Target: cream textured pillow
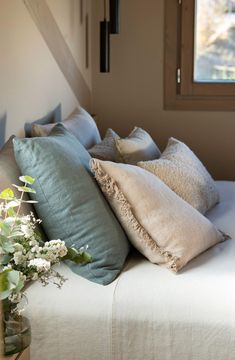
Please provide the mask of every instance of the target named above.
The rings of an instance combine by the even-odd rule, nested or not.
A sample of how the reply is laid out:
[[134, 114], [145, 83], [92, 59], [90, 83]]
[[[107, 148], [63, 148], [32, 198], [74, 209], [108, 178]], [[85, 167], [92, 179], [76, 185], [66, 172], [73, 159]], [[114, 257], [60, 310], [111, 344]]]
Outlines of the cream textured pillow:
[[122, 138], [116, 139], [116, 146], [118, 151], [119, 157], [119, 162], [122, 162], [130, 164], [136, 165], [138, 161], [142, 161], [155, 159], [160, 157], [161, 153], [157, 146], [149, 134], [144, 130], [140, 128], [136, 127], [134, 129], [127, 138]]
[[145, 162], [139, 162], [137, 165], [151, 172], [157, 176], [177, 194], [203, 214], [215, 205], [219, 200], [219, 194], [214, 181], [202, 163], [190, 149], [183, 143], [173, 138], [170, 138], [166, 148], [159, 159]]
[[152, 174], [136, 166], [92, 159], [90, 165], [101, 188], [134, 246], [152, 262], [165, 265], [170, 269], [175, 272], [179, 270], [193, 258], [210, 247], [226, 239], [226, 236], [221, 233], [215, 228], [211, 222], [178, 196], [158, 178]]
[[90, 149], [88, 150], [91, 156], [102, 160], [117, 161], [117, 151], [115, 141], [115, 140], [120, 138], [117, 133], [111, 129], [107, 129], [104, 139], [98, 144], [94, 146]]

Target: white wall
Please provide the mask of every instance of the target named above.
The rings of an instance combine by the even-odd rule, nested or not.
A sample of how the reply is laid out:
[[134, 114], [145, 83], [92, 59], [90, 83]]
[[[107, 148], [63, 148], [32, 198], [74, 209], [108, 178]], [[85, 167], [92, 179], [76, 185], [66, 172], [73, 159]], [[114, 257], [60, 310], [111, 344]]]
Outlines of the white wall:
[[[63, 117], [67, 116], [78, 104], [77, 100], [31, 17], [23, 1], [21, 0], [0, 0], [0, 112], [0, 119], [6, 112], [7, 118], [6, 139], [13, 133], [17, 135], [22, 133], [23, 125], [25, 121], [31, 121], [41, 117], [51, 110], [60, 102], [62, 105]], [[62, 33], [67, 31], [68, 23], [70, 27], [70, 18], [65, 17], [61, 23], [60, 15], [64, 12], [68, 14], [72, 12], [73, 2], [65, 0], [58, 0], [55, 2], [49, 1], [52, 12], [58, 20]], [[70, 37], [66, 39], [71, 47], [74, 55], [79, 65], [81, 47], [77, 48], [75, 44], [79, 39], [79, 35], [73, 36], [77, 29], [71, 29]], [[83, 73], [86, 79], [88, 84], [91, 83], [90, 69]], [[75, 15], [79, 18], [79, 12]]]
[[164, 0], [121, 0], [120, 34], [111, 36], [111, 71], [108, 75], [99, 73], [99, 22], [103, 17], [103, 0], [92, 1], [93, 21], [93, 111], [99, 116], [99, 122], [103, 132], [108, 127], [112, 127], [122, 135], [126, 135], [136, 125], [141, 126], [150, 132], [163, 150], [168, 138], [173, 136], [186, 142], [206, 165], [216, 178], [235, 179], [235, 139], [235, 114], [231, 112], [197, 112], [163, 111], [163, 56], [164, 34], [163, 28], [164, 14]]
[[89, 62], [89, 66], [87, 69], [86, 64], [85, 50], [86, 48], [86, 34], [85, 17], [88, 13], [88, 25], [89, 23], [88, 36], [91, 32], [91, 0], [83, 0], [83, 12], [84, 13], [80, 14], [81, 9], [80, 4], [81, 0], [47, 0], [47, 3], [64, 37], [64, 38], [70, 49], [78, 66], [84, 77], [91, 91], [91, 41], [88, 42]]

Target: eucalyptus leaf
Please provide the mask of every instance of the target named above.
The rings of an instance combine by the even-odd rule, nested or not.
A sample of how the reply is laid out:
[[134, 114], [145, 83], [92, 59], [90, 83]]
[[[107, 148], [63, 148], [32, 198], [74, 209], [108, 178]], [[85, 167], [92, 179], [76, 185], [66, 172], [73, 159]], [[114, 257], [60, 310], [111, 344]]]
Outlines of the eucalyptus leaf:
[[1, 272], [0, 273], [0, 294], [5, 291], [9, 290], [9, 285], [8, 274], [10, 270], [11, 272], [10, 268], [9, 270], [5, 270]]
[[9, 208], [18, 207], [20, 205], [20, 201], [16, 199], [15, 199], [11, 201], [9, 201], [6, 205], [7, 210]]
[[69, 260], [76, 263], [77, 264], [88, 263], [92, 261], [92, 257], [88, 253], [83, 251], [79, 251], [74, 248], [70, 248], [68, 247], [67, 249], [68, 251], [65, 257], [63, 257], [63, 260]]
[[15, 250], [12, 242], [8, 237], [1, 235], [0, 236], [0, 248], [1, 252], [3, 251], [5, 253], [13, 253]]
[[14, 292], [18, 293], [23, 289], [24, 285], [24, 281], [23, 280], [19, 278], [19, 280], [17, 286], [15, 287]]
[[[0, 300], [3, 300], [9, 297], [11, 293], [11, 290], [1, 291], [1, 289], [0, 290]], [[1, 273], [0, 276], [1, 278]], [[1, 279], [0, 281], [1, 283]], [[0, 286], [1, 287], [1, 284]]]
[[33, 189], [29, 187], [25, 186], [20, 186], [13, 184], [11, 184], [15, 187], [16, 187], [19, 192], [34, 193], [35, 193], [37, 192]]
[[19, 286], [20, 279], [20, 275], [19, 271], [13, 270], [12, 270], [8, 272], [8, 278], [10, 289], [14, 289], [18, 286]]
[[23, 200], [20, 202], [25, 203], [35, 204], [39, 202], [35, 200]]
[[11, 229], [9, 225], [5, 222], [2, 220], [0, 220], [0, 228], [2, 231], [3, 235], [7, 236], [10, 235]]
[[7, 265], [9, 263], [12, 258], [12, 256], [8, 255], [0, 255], [0, 265]]
[[2, 248], [5, 253], [14, 253], [15, 249], [11, 241], [9, 241], [9, 238], [8, 240], [2, 243]]
[[8, 216], [13, 217], [16, 215], [16, 214], [13, 208], [9, 208], [7, 211]]
[[8, 237], [10, 239], [11, 238], [24, 236], [24, 233], [23, 232], [19, 230], [16, 230], [12, 232]]
[[15, 195], [14, 194], [13, 190], [9, 188], [7, 188], [3, 190], [0, 194], [0, 199], [10, 201], [8, 200], [13, 200]]
[[22, 282], [20, 278], [20, 274], [19, 271], [14, 270], [10, 269], [3, 270], [5, 271], [0, 272], [0, 299], [2, 300], [8, 297], [11, 293], [14, 290], [18, 291], [18, 289], [22, 286]]
[[19, 179], [21, 181], [24, 183], [32, 185], [35, 181], [35, 179], [30, 176], [26, 175], [24, 176], [20, 176]]
[[1, 234], [0, 235], [0, 245], [6, 241], [7, 241], [7, 237], [5, 235]]

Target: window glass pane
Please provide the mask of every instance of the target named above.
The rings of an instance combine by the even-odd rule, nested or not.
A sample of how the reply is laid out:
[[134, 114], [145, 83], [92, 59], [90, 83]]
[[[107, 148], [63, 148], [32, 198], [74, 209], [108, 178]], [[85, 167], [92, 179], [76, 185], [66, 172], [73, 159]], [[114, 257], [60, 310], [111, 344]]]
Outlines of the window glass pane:
[[194, 71], [194, 82], [235, 82], [235, 0], [195, 0], [195, 28]]

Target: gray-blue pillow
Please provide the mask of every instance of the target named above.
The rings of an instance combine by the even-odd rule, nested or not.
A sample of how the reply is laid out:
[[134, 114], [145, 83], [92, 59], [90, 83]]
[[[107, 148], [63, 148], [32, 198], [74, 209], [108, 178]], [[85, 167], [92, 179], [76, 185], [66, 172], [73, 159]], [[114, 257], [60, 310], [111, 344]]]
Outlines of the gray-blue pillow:
[[92, 281], [105, 285], [113, 281], [122, 269], [129, 250], [128, 240], [123, 230], [100, 191], [89, 168], [90, 155], [77, 139], [60, 124], [57, 124], [48, 137], [18, 139], [14, 138], [14, 147], [15, 157], [22, 174], [30, 175], [36, 179], [34, 186], [37, 194], [32, 197], [37, 200], [36, 209], [46, 233], [49, 239], [63, 239], [68, 246], [74, 245], [77, 249], [88, 244], [88, 250], [94, 260], [90, 263], [82, 265], [68, 264], [74, 272]]
[[53, 110], [43, 117], [37, 120], [30, 122], [26, 122], [24, 125], [25, 137], [32, 137], [32, 128], [33, 124], [46, 125], [46, 124], [55, 123], [61, 122], [62, 118], [61, 109], [61, 104], [57, 104], [59, 105]]

